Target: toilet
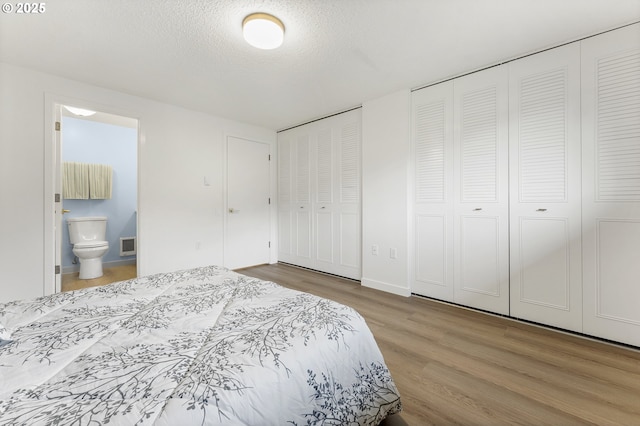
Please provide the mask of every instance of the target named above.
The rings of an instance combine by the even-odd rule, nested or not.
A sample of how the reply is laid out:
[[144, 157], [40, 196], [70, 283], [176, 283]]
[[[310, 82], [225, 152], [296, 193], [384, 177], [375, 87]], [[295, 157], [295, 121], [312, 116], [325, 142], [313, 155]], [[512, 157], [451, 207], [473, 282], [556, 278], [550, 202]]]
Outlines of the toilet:
[[70, 241], [73, 246], [73, 253], [78, 257], [80, 264], [79, 279], [90, 279], [99, 277], [103, 275], [102, 262], [102, 257], [108, 252], [109, 246], [108, 241], [106, 241], [106, 230], [107, 218], [101, 216], [97, 217], [76, 217], [67, 219]]

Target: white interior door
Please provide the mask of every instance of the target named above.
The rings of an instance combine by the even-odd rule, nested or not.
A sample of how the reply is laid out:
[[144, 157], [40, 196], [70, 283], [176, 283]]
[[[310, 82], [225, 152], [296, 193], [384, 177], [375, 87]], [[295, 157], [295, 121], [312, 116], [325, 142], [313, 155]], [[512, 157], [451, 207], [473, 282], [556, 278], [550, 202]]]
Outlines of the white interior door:
[[270, 200], [269, 145], [262, 143], [234, 137], [227, 137], [227, 205], [224, 262], [226, 267], [233, 269], [255, 265], [269, 263], [270, 245], [270, 227], [269, 208]]

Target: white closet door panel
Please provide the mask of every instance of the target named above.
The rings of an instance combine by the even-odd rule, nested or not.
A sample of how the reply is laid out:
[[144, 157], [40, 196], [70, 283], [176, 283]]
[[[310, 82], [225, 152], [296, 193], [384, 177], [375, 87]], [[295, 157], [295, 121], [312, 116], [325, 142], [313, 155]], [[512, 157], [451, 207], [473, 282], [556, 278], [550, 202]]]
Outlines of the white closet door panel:
[[292, 162], [291, 157], [292, 153], [291, 146], [291, 140], [287, 137], [279, 138], [278, 149], [278, 201], [280, 206], [290, 203], [292, 199], [291, 195], [292, 179]]
[[350, 114], [339, 118], [345, 121], [340, 127], [339, 131], [340, 153], [339, 163], [340, 203], [360, 203], [360, 138], [361, 120], [357, 119], [360, 113], [358, 109], [357, 114]]
[[[498, 90], [497, 85], [501, 83], [506, 86], [506, 79], [502, 82], [493, 82], [487, 87], [477, 89], [468, 87], [468, 83], [464, 79], [456, 80], [455, 85], [456, 106], [455, 111], [455, 143], [459, 144], [456, 161], [459, 165], [460, 189], [460, 201], [465, 202], [481, 201], [494, 202], [498, 200], [498, 130]], [[504, 100], [507, 101], [507, 91], [503, 89]], [[473, 77], [483, 76], [485, 73], [473, 75]]]
[[294, 158], [295, 156], [295, 168], [294, 193], [295, 201], [292, 206], [294, 217], [294, 235], [296, 263], [301, 266], [309, 267], [313, 267], [312, 256], [312, 249], [313, 245], [312, 234], [313, 233], [311, 213], [311, 135], [307, 129], [300, 129], [296, 132]]
[[356, 279], [361, 278], [360, 196], [361, 111], [357, 109], [279, 133], [278, 138], [282, 150], [279, 154], [279, 182], [283, 187], [279, 195], [279, 210], [280, 238], [287, 240], [279, 245], [280, 260], [321, 271]]
[[295, 168], [296, 172], [295, 177], [295, 202], [299, 204], [307, 204], [311, 202], [310, 191], [311, 193], [310, 178], [311, 174], [310, 167], [310, 136], [306, 133], [297, 137], [295, 145]]
[[515, 250], [521, 266], [518, 270], [519, 298], [518, 302], [524, 306], [518, 312], [527, 312], [525, 308], [531, 306], [532, 311], [536, 309], [536, 305], [565, 311], [569, 311], [570, 279], [570, 245], [567, 218], [550, 218], [520, 217], [519, 229], [520, 233], [518, 237], [520, 244]]
[[361, 110], [357, 109], [333, 117], [335, 163], [334, 174], [337, 178], [335, 180], [335, 193], [339, 194], [333, 206], [333, 216], [335, 225], [333, 249], [335, 256], [332, 268], [329, 272], [342, 276], [355, 279], [361, 279], [361, 215], [360, 211], [361, 191], [361, 129], [362, 125]]
[[414, 293], [449, 301], [453, 300], [452, 272], [448, 260], [448, 254], [452, 250], [450, 238], [448, 238], [450, 226], [448, 217], [444, 215], [418, 214], [415, 219], [415, 279], [411, 289]]
[[298, 211], [294, 212], [295, 216], [295, 227], [296, 231], [295, 238], [295, 252], [296, 256], [307, 261], [304, 266], [310, 266], [309, 262], [311, 261], [312, 233], [311, 215], [308, 209], [300, 208]]
[[640, 286], [638, 282], [640, 274], [640, 220], [614, 220], [598, 219], [596, 227], [596, 272], [596, 317], [633, 325], [640, 327]]
[[[290, 261], [290, 257], [292, 254], [292, 212], [289, 210], [279, 209], [278, 214], [278, 242], [279, 258], [284, 261]], [[283, 256], [287, 256], [289, 260], [285, 260]]]
[[290, 133], [278, 135], [278, 187], [277, 191], [278, 195], [278, 259], [285, 262], [292, 262], [295, 258], [293, 248], [293, 237], [294, 233], [292, 209], [292, 191], [293, 179], [292, 179], [294, 163], [292, 160], [293, 153], [292, 148], [293, 145]]
[[580, 64], [580, 44], [573, 43], [509, 63], [509, 91], [510, 219], [510, 310], [511, 316], [582, 332], [581, 232], [581, 205]]
[[[457, 278], [459, 284], [456, 288], [455, 301], [460, 303], [467, 304], [466, 296], [472, 299], [474, 295], [478, 298], [489, 296], [495, 298], [508, 295], [508, 287], [506, 292], [500, 287], [505, 277], [500, 271], [504, 266], [506, 259], [500, 259], [501, 248], [499, 244], [500, 238], [500, 221], [499, 217], [477, 216], [461, 216], [459, 219], [461, 236], [459, 244], [460, 268]], [[458, 291], [469, 292], [473, 294], [465, 294], [464, 298], [460, 298]]]
[[500, 66], [454, 80], [454, 165], [453, 169], [454, 193], [454, 302], [502, 314], [509, 314], [509, 266], [508, 139], [508, 67]]
[[640, 23], [582, 41], [582, 71], [583, 79], [582, 102], [583, 146], [583, 233], [584, 332], [605, 338], [640, 346], [640, 261], [640, 158]]
[[518, 118], [519, 124], [518, 146], [519, 154], [519, 201], [524, 202], [546, 201], [551, 202], [567, 202], [568, 149], [567, 126], [567, 106], [568, 68], [560, 67], [537, 74], [523, 76], [519, 82], [520, 109]]
[[333, 202], [334, 184], [334, 155], [332, 131], [330, 127], [320, 129], [317, 134], [316, 149], [316, 192], [316, 202], [322, 204], [328, 204]]
[[336, 165], [334, 132], [330, 122], [324, 120], [320, 122], [308, 126], [313, 130], [315, 137], [314, 157], [315, 163], [314, 173], [315, 177], [314, 204], [313, 206], [315, 227], [313, 236], [314, 242], [314, 268], [326, 272], [333, 273], [333, 265], [336, 261], [335, 251], [336, 239], [336, 224], [333, 213], [336, 175], [335, 171]]
[[[418, 92], [415, 96], [414, 111], [415, 170], [416, 178], [416, 202], [444, 202], [446, 197], [447, 149], [447, 141], [450, 136], [447, 132], [448, 125], [447, 120], [451, 120], [451, 98], [443, 93], [443, 97], [420, 100], [422, 93]], [[447, 85], [450, 92], [451, 87]]]
[[350, 268], [358, 268], [360, 263], [360, 259], [359, 241], [360, 237], [359, 224], [359, 216], [357, 212], [352, 212], [342, 211], [339, 216], [340, 224], [340, 266]]
[[330, 265], [334, 263], [334, 225], [333, 214], [330, 210], [325, 208], [315, 213], [316, 221], [316, 261]]
[[447, 82], [413, 92], [412, 97], [412, 131], [414, 207], [413, 236], [413, 252], [410, 275], [412, 292], [426, 296], [453, 302], [453, 105], [453, 82]]

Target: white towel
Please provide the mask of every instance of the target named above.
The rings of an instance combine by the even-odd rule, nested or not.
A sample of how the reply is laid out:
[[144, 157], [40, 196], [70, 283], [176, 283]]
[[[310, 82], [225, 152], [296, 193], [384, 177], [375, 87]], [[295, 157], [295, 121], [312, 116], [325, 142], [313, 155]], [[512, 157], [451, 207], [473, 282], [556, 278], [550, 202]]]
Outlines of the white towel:
[[113, 172], [111, 166], [99, 164], [89, 164], [89, 193], [91, 199], [111, 199], [112, 195], [112, 176]]
[[63, 188], [63, 198], [68, 199], [89, 199], [89, 169], [88, 164], [72, 162], [64, 162], [63, 165], [62, 182]]

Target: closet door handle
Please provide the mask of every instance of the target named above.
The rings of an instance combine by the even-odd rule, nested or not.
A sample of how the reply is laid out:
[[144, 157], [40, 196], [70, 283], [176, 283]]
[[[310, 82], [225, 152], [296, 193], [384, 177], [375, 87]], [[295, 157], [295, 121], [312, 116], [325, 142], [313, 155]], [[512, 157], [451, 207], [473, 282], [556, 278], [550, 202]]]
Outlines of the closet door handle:
[[474, 208], [473, 211], [480, 211], [483, 209], [481, 208]]
[[540, 208], [535, 211], [541, 212], [544, 212], [548, 210], [545, 208]]

